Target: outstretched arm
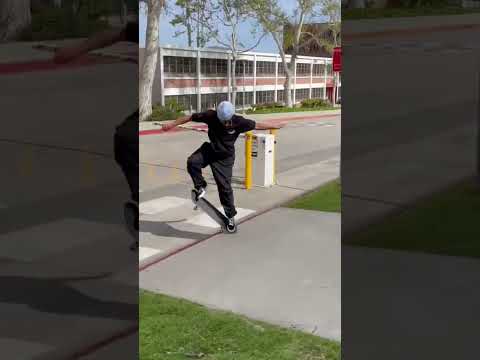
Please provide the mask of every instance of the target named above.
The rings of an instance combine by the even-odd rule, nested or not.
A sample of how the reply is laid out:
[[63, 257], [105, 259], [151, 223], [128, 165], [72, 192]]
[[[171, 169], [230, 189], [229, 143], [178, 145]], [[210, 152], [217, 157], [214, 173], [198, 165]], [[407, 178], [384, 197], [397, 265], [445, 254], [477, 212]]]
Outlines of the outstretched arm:
[[191, 116], [185, 116], [179, 118], [174, 121], [169, 123], [162, 126], [163, 131], [168, 131], [176, 127], [184, 124], [190, 121], [191, 121]]
[[93, 50], [103, 48], [113, 44], [117, 42], [126, 40], [126, 33], [125, 28], [121, 30], [109, 30], [96, 35], [83, 42], [79, 44], [63, 48], [58, 50], [55, 55], [54, 61], [58, 63], [65, 63], [83, 55]]

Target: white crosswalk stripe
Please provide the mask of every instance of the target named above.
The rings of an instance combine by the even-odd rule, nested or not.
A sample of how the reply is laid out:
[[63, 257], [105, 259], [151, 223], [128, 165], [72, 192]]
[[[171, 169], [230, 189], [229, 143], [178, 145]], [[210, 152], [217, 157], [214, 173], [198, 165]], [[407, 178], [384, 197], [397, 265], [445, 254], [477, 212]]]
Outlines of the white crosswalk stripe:
[[[140, 204], [139, 262], [142, 262], [151, 257], [171, 253], [176, 250], [189, 245], [219, 230], [220, 226], [204, 212], [200, 210], [194, 212], [191, 199], [169, 196], [165, 196], [149, 200]], [[235, 218], [237, 222], [242, 219], [254, 213], [254, 210], [242, 208], [237, 208], [237, 214]], [[216, 208], [223, 213], [223, 208], [219, 206]]]
[[72, 218], [72, 219], [67, 218], [4, 234], [0, 238], [0, 253], [13, 260], [22, 261], [30, 261], [39, 260], [48, 256], [59, 254], [75, 247], [95, 242], [102, 239], [107, 234], [123, 234], [124, 229], [114, 225]]
[[151, 215], [163, 212], [173, 208], [179, 207], [191, 203], [192, 200], [175, 197], [167, 196], [140, 203], [139, 210], [140, 214], [146, 214]]
[[161, 253], [161, 251], [153, 248], [140, 246], [139, 249], [139, 261], [141, 261], [145, 260], [145, 259]]

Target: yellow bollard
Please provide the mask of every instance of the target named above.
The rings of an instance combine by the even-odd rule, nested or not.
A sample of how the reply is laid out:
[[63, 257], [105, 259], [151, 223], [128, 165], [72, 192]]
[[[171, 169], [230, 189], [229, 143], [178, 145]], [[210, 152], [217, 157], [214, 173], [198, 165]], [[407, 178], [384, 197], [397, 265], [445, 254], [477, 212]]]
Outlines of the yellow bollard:
[[152, 182], [153, 184], [155, 181], [155, 167], [152, 165], [147, 165], [148, 167], [148, 180]]
[[276, 146], [276, 129], [271, 129], [270, 132], [271, 135], [274, 135], [274, 140], [273, 157], [273, 183], [276, 184]]
[[89, 157], [83, 160], [83, 183], [87, 185], [91, 186], [95, 184], [95, 173], [93, 164], [93, 160]]
[[19, 170], [22, 176], [27, 177], [31, 177], [33, 174], [34, 154], [33, 150], [30, 147], [28, 150], [24, 151], [22, 158], [19, 163]]
[[247, 190], [251, 189], [252, 185], [252, 141], [253, 135], [252, 131], [248, 131], [250, 132], [245, 133], [245, 187]]

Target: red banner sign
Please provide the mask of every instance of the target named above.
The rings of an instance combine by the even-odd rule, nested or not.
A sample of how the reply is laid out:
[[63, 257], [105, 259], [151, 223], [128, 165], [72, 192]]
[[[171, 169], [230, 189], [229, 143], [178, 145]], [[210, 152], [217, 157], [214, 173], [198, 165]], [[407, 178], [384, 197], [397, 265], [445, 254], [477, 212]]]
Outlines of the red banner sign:
[[341, 72], [341, 47], [335, 47], [333, 53], [333, 71], [336, 72]]

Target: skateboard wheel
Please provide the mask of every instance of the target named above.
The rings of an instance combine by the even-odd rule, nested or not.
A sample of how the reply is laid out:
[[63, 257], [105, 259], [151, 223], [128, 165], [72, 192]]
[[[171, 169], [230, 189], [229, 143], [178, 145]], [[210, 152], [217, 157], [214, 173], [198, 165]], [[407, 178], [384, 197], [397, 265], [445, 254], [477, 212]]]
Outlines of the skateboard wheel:
[[225, 228], [227, 233], [235, 233], [237, 231], [237, 227], [235, 226], [231, 227], [227, 225]]

